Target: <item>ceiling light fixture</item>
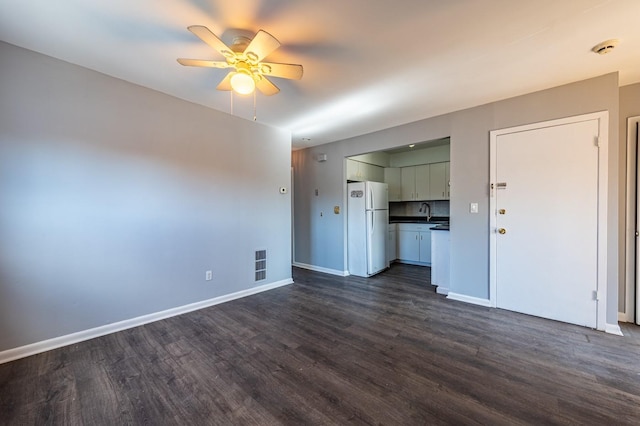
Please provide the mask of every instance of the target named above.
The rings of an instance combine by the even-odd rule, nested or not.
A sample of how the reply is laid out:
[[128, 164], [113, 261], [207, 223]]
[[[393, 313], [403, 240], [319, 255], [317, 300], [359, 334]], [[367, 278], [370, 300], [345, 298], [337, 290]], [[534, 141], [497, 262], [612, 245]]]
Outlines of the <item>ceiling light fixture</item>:
[[244, 95], [250, 94], [254, 92], [256, 85], [254, 80], [250, 74], [240, 71], [232, 76], [230, 80], [231, 87], [235, 92], [239, 94]]
[[415, 144], [410, 144], [409, 147], [411, 148], [415, 147]]
[[256, 89], [266, 96], [277, 94], [281, 90], [268, 79], [274, 77], [288, 79], [301, 79], [303, 74], [303, 66], [296, 64], [262, 62], [264, 58], [280, 47], [280, 42], [266, 31], [260, 30], [251, 39], [239, 33], [234, 37], [230, 47], [206, 27], [199, 25], [195, 25], [187, 28], [195, 35], [224, 57], [224, 61], [179, 58], [178, 63], [187, 66], [232, 69], [216, 88], [222, 91], [233, 91], [240, 94], [246, 94], [255, 93]]

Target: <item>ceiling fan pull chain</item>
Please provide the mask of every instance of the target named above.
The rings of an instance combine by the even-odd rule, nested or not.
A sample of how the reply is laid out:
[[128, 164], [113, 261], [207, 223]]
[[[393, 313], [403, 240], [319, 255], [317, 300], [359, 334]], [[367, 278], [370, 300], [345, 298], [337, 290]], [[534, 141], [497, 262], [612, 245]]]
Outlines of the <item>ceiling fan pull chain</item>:
[[256, 91], [254, 91], [253, 94], [253, 104], [254, 114], [253, 119], [255, 122], [257, 118], [256, 111]]

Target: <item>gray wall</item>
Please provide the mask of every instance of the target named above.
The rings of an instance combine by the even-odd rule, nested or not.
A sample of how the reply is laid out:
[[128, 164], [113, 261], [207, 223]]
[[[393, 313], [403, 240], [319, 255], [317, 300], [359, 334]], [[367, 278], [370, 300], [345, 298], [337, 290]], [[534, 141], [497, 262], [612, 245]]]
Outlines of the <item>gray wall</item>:
[[[0, 224], [0, 351], [12, 348], [282, 280], [291, 278], [291, 196], [279, 194], [278, 187], [290, 185], [291, 146], [289, 133], [224, 114], [11, 45], [0, 43]], [[255, 283], [253, 277], [255, 249], [267, 249], [269, 257], [267, 281]], [[205, 281], [205, 270], [213, 270], [213, 281]]]
[[[344, 206], [345, 186], [343, 176], [343, 157], [451, 136], [451, 176], [451, 291], [479, 298], [487, 298], [489, 294], [489, 214], [488, 210], [489, 152], [489, 131], [497, 129], [604, 110], [610, 112], [609, 150], [608, 295], [607, 323], [617, 323], [618, 283], [618, 244], [620, 231], [618, 224], [619, 198], [619, 162], [622, 150], [618, 138], [618, 75], [615, 73], [416, 122], [362, 136], [294, 152], [293, 157], [295, 188], [295, 248], [294, 259], [298, 262], [337, 271], [345, 271], [345, 223], [342, 217], [318, 214], [334, 205]], [[328, 154], [328, 161], [321, 163], [313, 161], [314, 155], [321, 152]], [[469, 214], [469, 202], [479, 202], [480, 214]], [[318, 197], [314, 196], [314, 188], [321, 188]]]
[[[619, 135], [621, 147], [626, 147], [627, 141], [627, 118], [640, 116], [640, 83], [630, 85], [620, 87]], [[621, 264], [620, 270], [619, 301], [618, 308], [620, 312], [626, 312], [625, 299], [625, 286], [629, 285], [634, 286], [634, 282], [627, 283], [622, 279], [626, 276], [625, 271], [625, 265]], [[620, 164], [620, 176], [621, 182], [626, 182], [626, 163], [627, 165], [626, 151], [623, 151]], [[625, 209], [621, 208], [619, 214], [619, 219], [621, 224], [625, 224]], [[620, 253], [624, 253], [625, 247], [625, 238], [620, 238]], [[632, 185], [627, 188], [627, 191], [635, 191], [635, 185], [632, 181]], [[631, 213], [635, 215], [635, 207], [632, 207]], [[624, 195], [621, 195], [621, 200], [625, 199]], [[635, 153], [635, 147], [631, 150]]]

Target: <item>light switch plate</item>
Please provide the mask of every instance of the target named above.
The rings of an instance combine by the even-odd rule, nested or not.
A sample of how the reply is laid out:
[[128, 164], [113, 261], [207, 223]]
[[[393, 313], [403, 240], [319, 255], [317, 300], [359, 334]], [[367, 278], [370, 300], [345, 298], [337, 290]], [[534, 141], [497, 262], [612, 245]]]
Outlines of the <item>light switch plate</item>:
[[478, 213], [478, 203], [470, 203], [469, 209], [470, 213]]

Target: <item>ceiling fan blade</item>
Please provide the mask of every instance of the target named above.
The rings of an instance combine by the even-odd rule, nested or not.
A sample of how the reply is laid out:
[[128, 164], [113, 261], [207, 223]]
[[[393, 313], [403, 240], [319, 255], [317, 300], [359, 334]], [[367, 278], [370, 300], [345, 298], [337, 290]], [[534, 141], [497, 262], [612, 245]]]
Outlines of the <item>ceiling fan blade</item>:
[[231, 68], [232, 66], [226, 62], [218, 61], [191, 59], [178, 58], [177, 60], [181, 65], [188, 66], [201, 67], [222, 68]]
[[188, 28], [189, 32], [190, 31], [211, 47], [222, 55], [227, 58], [234, 57], [235, 55], [233, 51], [221, 40], [212, 32], [206, 27], [198, 25], [190, 26]]
[[269, 63], [263, 62], [259, 64], [260, 70], [264, 75], [288, 79], [294, 79], [298, 80], [302, 78], [303, 73], [303, 69], [302, 65], [293, 64], [275, 63]]
[[274, 51], [280, 46], [280, 42], [270, 34], [260, 29], [245, 50], [244, 53], [250, 61], [257, 62]]
[[265, 77], [261, 77], [256, 81], [256, 85], [257, 89], [265, 95], [270, 96], [278, 93], [280, 90], [279, 88]]
[[222, 80], [216, 88], [217, 90], [224, 91], [230, 91], [232, 90], [231, 83], [231, 77], [236, 73], [234, 72], [229, 72], [226, 77]]

